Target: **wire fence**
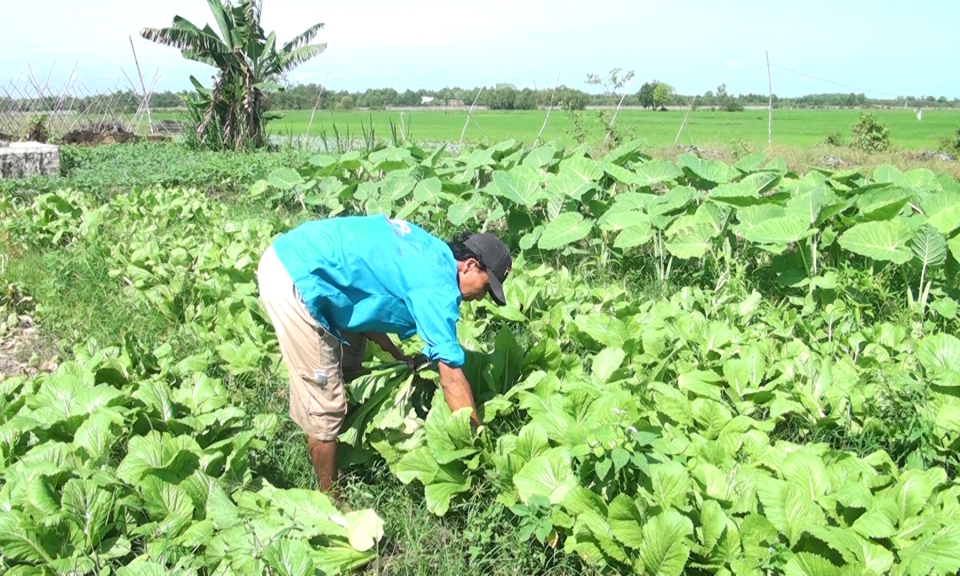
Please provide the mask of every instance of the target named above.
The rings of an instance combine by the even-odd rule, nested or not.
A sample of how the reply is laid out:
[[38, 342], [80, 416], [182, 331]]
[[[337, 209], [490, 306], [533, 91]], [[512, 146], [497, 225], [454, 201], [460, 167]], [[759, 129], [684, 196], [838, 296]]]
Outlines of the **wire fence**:
[[126, 84], [120, 81], [105, 85], [101, 79], [91, 86], [80, 77], [75, 66], [66, 80], [59, 84], [51, 83], [52, 68], [46, 77], [39, 77], [28, 64], [28, 71], [0, 86], [0, 139], [44, 141], [48, 139], [61, 139], [67, 142], [93, 134], [128, 134], [143, 135], [163, 131], [176, 131], [179, 126], [171, 126], [169, 122], [153, 123], [150, 112], [150, 101], [159, 73], [148, 86], [140, 75], [140, 89], [122, 68]]

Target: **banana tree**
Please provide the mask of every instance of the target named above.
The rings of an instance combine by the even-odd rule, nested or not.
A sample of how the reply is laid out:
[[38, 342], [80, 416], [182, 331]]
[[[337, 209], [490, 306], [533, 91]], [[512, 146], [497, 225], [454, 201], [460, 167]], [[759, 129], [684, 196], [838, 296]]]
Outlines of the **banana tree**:
[[238, 149], [263, 146], [266, 142], [266, 124], [272, 117], [266, 113], [263, 91], [280, 87], [275, 82], [280, 76], [324, 52], [327, 44], [309, 44], [323, 28], [323, 23], [315, 24], [278, 48], [275, 33], [265, 34], [261, 26], [262, 0], [242, 0], [235, 6], [229, 1], [207, 0], [220, 34], [208, 24], [201, 28], [179, 16], [174, 16], [172, 26], [164, 28], [144, 28], [140, 34], [147, 40], [180, 49], [183, 57], [212, 66], [219, 70], [212, 89], [206, 89], [194, 76], [189, 77], [199, 96], [188, 101], [195, 127], [194, 133], [196, 143], [205, 147]]

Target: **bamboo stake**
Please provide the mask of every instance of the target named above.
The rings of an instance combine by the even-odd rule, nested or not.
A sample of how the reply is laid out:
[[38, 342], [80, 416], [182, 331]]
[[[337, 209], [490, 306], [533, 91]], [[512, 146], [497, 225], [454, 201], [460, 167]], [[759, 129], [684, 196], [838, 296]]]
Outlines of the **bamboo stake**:
[[560, 73], [558, 74], [556, 83], [552, 93], [550, 103], [543, 123], [535, 141], [533, 145], [535, 148], [547, 124], [552, 107], [556, 90], [559, 84]]
[[329, 71], [326, 75], [324, 82], [319, 93], [312, 111], [306, 134], [305, 133], [306, 138], [310, 138], [310, 132], [315, 113], [318, 106], [323, 93], [324, 93], [329, 76]]
[[150, 135], [154, 133], [152, 121], [152, 117], [149, 105], [149, 98], [140, 68], [131, 35], [128, 35], [128, 37], [135, 62], [138, 74], [144, 94], [144, 100], [146, 104], [146, 110], [148, 118]]
[[768, 51], [765, 51], [767, 64], [769, 93], [768, 100], [768, 150], [772, 145], [772, 77], [770, 67], [769, 55]]
[[467, 128], [472, 117], [472, 113], [477, 102], [485, 87], [485, 83], [478, 92], [478, 93], [468, 112], [468, 117], [461, 134], [459, 145], [462, 148], [463, 141], [465, 134]]
[[694, 105], [699, 95], [695, 95], [682, 121], [681, 126], [679, 130], [675, 139], [674, 145], [676, 145], [678, 141], [680, 135], [682, 131], [688, 116]]

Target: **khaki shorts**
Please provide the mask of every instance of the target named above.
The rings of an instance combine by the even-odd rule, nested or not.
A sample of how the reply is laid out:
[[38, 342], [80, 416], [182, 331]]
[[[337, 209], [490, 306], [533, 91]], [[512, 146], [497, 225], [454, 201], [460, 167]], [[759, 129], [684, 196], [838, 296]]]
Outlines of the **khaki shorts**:
[[309, 437], [322, 441], [335, 441], [346, 415], [347, 407], [343, 374], [361, 370], [366, 348], [366, 338], [360, 334], [342, 333], [350, 346], [344, 347], [310, 315], [291, 279], [270, 246], [261, 258], [257, 273], [261, 301], [275, 329], [283, 359], [289, 375], [289, 416]]

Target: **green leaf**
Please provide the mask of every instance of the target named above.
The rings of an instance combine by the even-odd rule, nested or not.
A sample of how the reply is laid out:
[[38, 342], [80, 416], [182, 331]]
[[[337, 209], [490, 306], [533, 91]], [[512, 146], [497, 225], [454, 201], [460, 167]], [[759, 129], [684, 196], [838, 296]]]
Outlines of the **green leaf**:
[[593, 227], [593, 221], [588, 219], [585, 220], [581, 214], [573, 212], [567, 212], [561, 214], [546, 225], [538, 243], [538, 247], [543, 250], [554, 250], [578, 241], [587, 236]]
[[270, 543], [263, 552], [265, 561], [279, 576], [313, 576], [315, 572], [315, 566], [308, 547], [304, 542], [287, 538], [281, 538]]
[[932, 227], [927, 225], [923, 225], [916, 231], [912, 246], [913, 253], [920, 264], [927, 267], [939, 267], [944, 265], [946, 261], [947, 249], [947, 245], [946, 241], [940, 233]]
[[650, 241], [653, 237], [653, 232], [649, 223], [650, 222], [630, 226], [622, 230], [617, 236], [614, 242], [614, 247], [620, 249], [628, 249], [643, 245]]
[[890, 516], [878, 508], [874, 508], [869, 510], [855, 520], [852, 526], [853, 531], [866, 538], [875, 539], [888, 538], [896, 535], [896, 529]]
[[644, 538], [642, 527], [645, 523], [643, 513], [630, 498], [623, 494], [619, 494], [610, 504], [607, 519], [611, 533], [618, 541], [631, 548], [639, 550], [643, 546]]
[[154, 562], [141, 559], [137, 559], [130, 563], [117, 569], [117, 576], [164, 576], [169, 573], [167, 569], [164, 565]]
[[917, 355], [920, 362], [930, 376], [941, 380], [938, 384], [949, 386], [960, 386], [960, 339], [945, 333], [937, 333], [923, 338], [918, 346]]
[[751, 206], [738, 209], [736, 213], [738, 221], [741, 223], [741, 229], [752, 229], [762, 222], [771, 219], [785, 217], [787, 214], [783, 207], [773, 205], [760, 205], [756, 206]]
[[431, 456], [438, 464], [445, 464], [459, 460], [478, 451], [473, 446], [473, 439], [469, 422], [471, 410], [464, 408], [451, 415], [441, 410], [431, 410], [425, 422], [426, 437]]
[[684, 372], [677, 377], [678, 385], [681, 390], [688, 390], [693, 392], [697, 395], [720, 400], [721, 398], [721, 389], [717, 384], [721, 381], [721, 377], [712, 371], [697, 370], [693, 370], [688, 372]]
[[0, 548], [5, 558], [33, 563], [47, 563], [52, 560], [47, 550], [41, 544], [35, 529], [31, 526], [31, 522], [21, 513], [16, 510], [9, 510], [0, 515]]
[[441, 180], [438, 177], [435, 176], [419, 181], [414, 190], [414, 199], [426, 205], [436, 205], [439, 203], [442, 186]]
[[536, 170], [542, 169], [551, 165], [556, 154], [556, 150], [550, 146], [540, 146], [530, 151], [524, 158], [522, 162], [523, 166]]
[[681, 259], [702, 258], [711, 247], [711, 241], [714, 235], [715, 229], [711, 224], [703, 223], [698, 223], [687, 227], [683, 228], [671, 237], [669, 241], [664, 244], [667, 249], [673, 256]]
[[888, 164], [883, 164], [874, 169], [872, 176], [872, 180], [876, 183], [891, 183], [895, 184], [899, 183], [903, 175], [901, 171], [896, 167]]
[[589, 158], [582, 156], [578, 156], [562, 161], [560, 165], [560, 173], [567, 172], [576, 176], [581, 183], [587, 184], [599, 181], [603, 176], [603, 172], [597, 162]]
[[116, 469], [117, 476], [129, 484], [138, 484], [147, 473], [157, 474], [168, 481], [174, 482], [187, 477], [198, 467], [200, 450], [195, 440], [186, 436], [171, 437], [169, 434], [152, 431], [146, 436], [136, 436], [130, 440], [126, 456]]
[[397, 464], [394, 472], [402, 483], [408, 484], [414, 480], [418, 480], [425, 485], [432, 483], [434, 479], [439, 471], [439, 466], [437, 462], [431, 455], [426, 446], [422, 446], [414, 450], [409, 452], [404, 455]]
[[534, 422], [526, 425], [522, 428], [517, 438], [514, 455], [520, 459], [523, 464], [542, 454], [549, 449], [549, 439], [547, 434], [543, 427]]
[[597, 222], [603, 231], [614, 232], [635, 226], [646, 226], [649, 230], [649, 217], [641, 211], [608, 211]]
[[287, 191], [291, 190], [297, 186], [304, 183], [302, 176], [294, 169], [286, 168], [279, 168], [271, 172], [268, 179], [270, 185], [280, 190]]
[[674, 507], [681, 508], [686, 505], [687, 493], [690, 488], [690, 481], [688, 471], [678, 462], [669, 462], [662, 464], [657, 464], [650, 467], [651, 481], [653, 493], [653, 502], [663, 509]]
[[960, 234], [949, 241], [948, 244], [952, 255], [955, 260], [960, 261]]
[[960, 568], [960, 524], [952, 522], [946, 526], [930, 534], [924, 536], [898, 552], [901, 561], [895, 573], [916, 576], [931, 574], [955, 574]]
[[425, 485], [424, 493], [429, 511], [438, 516], [445, 515], [455, 495], [469, 490], [472, 481], [463, 474], [464, 466], [459, 462], [442, 465], [432, 483]]
[[784, 568], [784, 574], [787, 576], [841, 576], [842, 574], [839, 568], [826, 558], [820, 555], [809, 552], [799, 552], [791, 557]]
[[114, 423], [115, 417], [103, 412], [99, 412], [90, 416], [78, 429], [74, 437], [74, 445], [85, 450], [87, 454], [93, 461], [97, 462], [108, 456], [117, 439], [114, 430], [118, 428]]
[[450, 206], [447, 211], [448, 221], [456, 226], [462, 226], [471, 220], [475, 217], [482, 204], [478, 197], [474, 197], [468, 201], [455, 204]]
[[849, 229], [840, 236], [839, 243], [845, 250], [880, 261], [889, 261], [898, 264], [905, 264], [914, 256], [907, 244], [911, 240], [912, 234], [909, 228], [900, 221], [877, 221], [857, 224]]
[[927, 222], [943, 235], [948, 236], [955, 230], [960, 227], [960, 193], [950, 191], [931, 194], [921, 200], [921, 206], [927, 218]]
[[608, 382], [613, 374], [622, 364], [626, 356], [623, 350], [616, 348], [606, 348], [594, 357], [592, 365], [592, 371], [594, 375], [598, 377], [601, 382]]
[[859, 208], [864, 219], [871, 220], [890, 220], [898, 215], [911, 198], [912, 192], [899, 188], [883, 188], [862, 193], [857, 196], [856, 204]]
[[827, 189], [823, 185], [818, 187], [790, 199], [785, 206], [786, 216], [798, 217], [803, 219], [810, 224], [815, 224], [818, 219], [825, 202], [827, 194]]
[[779, 531], [788, 537], [791, 544], [795, 544], [803, 530], [811, 526], [821, 526], [826, 522], [822, 511], [810, 498], [801, 487], [791, 482], [783, 482], [773, 479], [765, 479], [757, 483], [757, 493], [762, 504], [764, 514]]
[[648, 521], [643, 528], [643, 541], [639, 551], [639, 557], [643, 565], [645, 574], [659, 576], [680, 576], [683, 572], [691, 551], [688, 539], [693, 535], [693, 526], [689, 519], [674, 510], [667, 510]]
[[494, 187], [500, 195], [521, 206], [528, 208], [533, 207], [544, 195], [539, 183], [539, 179], [535, 172], [526, 167], [521, 166], [513, 169], [508, 172], [502, 171], [495, 171], [492, 178]]
[[662, 215], [672, 213], [680, 210], [686, 207], [697, 195], [697, 191], [688, 186], [681, 186], [672, 189], [661, 196], [656, 196], [647, 202], [646, 208], [649, 215]]
[[64, 485], [61, 501], [63, 510], [83, 531], [94, 545], [99, 545], [101, 539], [110, 529], [109, 519], [114, 498], [107, 489], [98, 487], [94, 482], [87, 480], [71, 479]]
[[645, 142], [641, 139], [634, 139], [621, 144], [606, 154], [603, 159], [604, 162], [613, 164], [618, 166], [622, 166], [626, 162], [638, 156], [637, 152]]
[[522, 469], [514, 476], [513, 483], [523, 501], [528, 502], [533, 496], [545, 496], [554, 504], [561, 502], [568, 491], [577, 485], [577, 481], [572, 471], [569, 453], [566, 448], [553, 448], [524, 465]]
[[712, 201], [724, 204], [743, 207], [751, 206], [760, 203], [759, 191], [754, 187], [744, 183], [743, 182], [722, 184], [713, 189], [709, 192], [708, 196]]
[[671, 162], [659, 159], [654, 159], [635, 167], [636, 180], [639, 184], [648, 186], [656, 183], [674, 181], [682, 176], [682, 172]]
[[[545, 191], [548, 198], [555, 198], [564, 199], [569, 197], [575, 200], [579, 200], [583, 194], [595, 188], [595, 180], [585, 179], [586, 175], [580, 173], [572, 169], [564, 167], [560, 170], [559, 174], [548, 183]], [[597, 180], [603, 174], [597, 168], [598, 175]]]
[[374, 171], [390, 171], [402, 169], [408, 166], [406, 162], [412, 158], [411, 151], [405, 148], [399, 148], [391, 145], [384, 148], [370, 153], [368, 157], [369, 162], [374, 166]]
[[[348, 537], [347, 531], [344, 525], [342, 516], [327, 496], [316, 490], [292, 488], [288, 489], [263, 491], [263, 495], [269, 500], [271, 505], [283, 510], [285, 514], [311, 535], [334, 536]], [[217, 503], [208, 502], [208, 517], [210, 516], [211, 506], [215, 506], [215, 526], [222, 530], [224, 525], [229, 526], [234, 523], [234, 513], [223, 499], [219, 496]], [[219, 492], [214, 490], [210, 496]]]
[[811, 224], [806, 219], [789, 216], [775, 218], [767, 219], [757, 224], [752, 228], [743, 230], [743, 236], [748, 240], [755, 243], [784, 245], [796, 242], [802, 238]]
[[383, 181], [381, 193], [383, 197], [395, 203], [401, 200], [411, 193], [418, 184], [416, 180], [409, 176], [400, 176], [398, 177], [388, 177]]
[[831, 489], [828, 473], [822, 461], [819, 457], [808, 452], [790, 452], [781, 464], [781, 470], [785, 479], [799, 487], [810, 500], [815, 502], [827, 494]]
[[383, 536], [383, 521], [372, 509], [363, 510], [350, 512], [346, 514], [348, 538], [351, 545], [359, 551], [365, 551], [371, 549]]
[[730, 167], [720, 161], [713, 161], [701, 158], [689, 153], [683, 153], [678, 156], [677, 164], [682, 168], [692, 173], [707, 182], [719, 184], [729, 182], [733, 175]]
[[701, 508], [700, 519], [701, 543], [706, 550], [712, 550], [719, 540], [725, 530], [727, 523], [727, 516], [723, 511], [719, 503], [714, 500], [705, 500]]

